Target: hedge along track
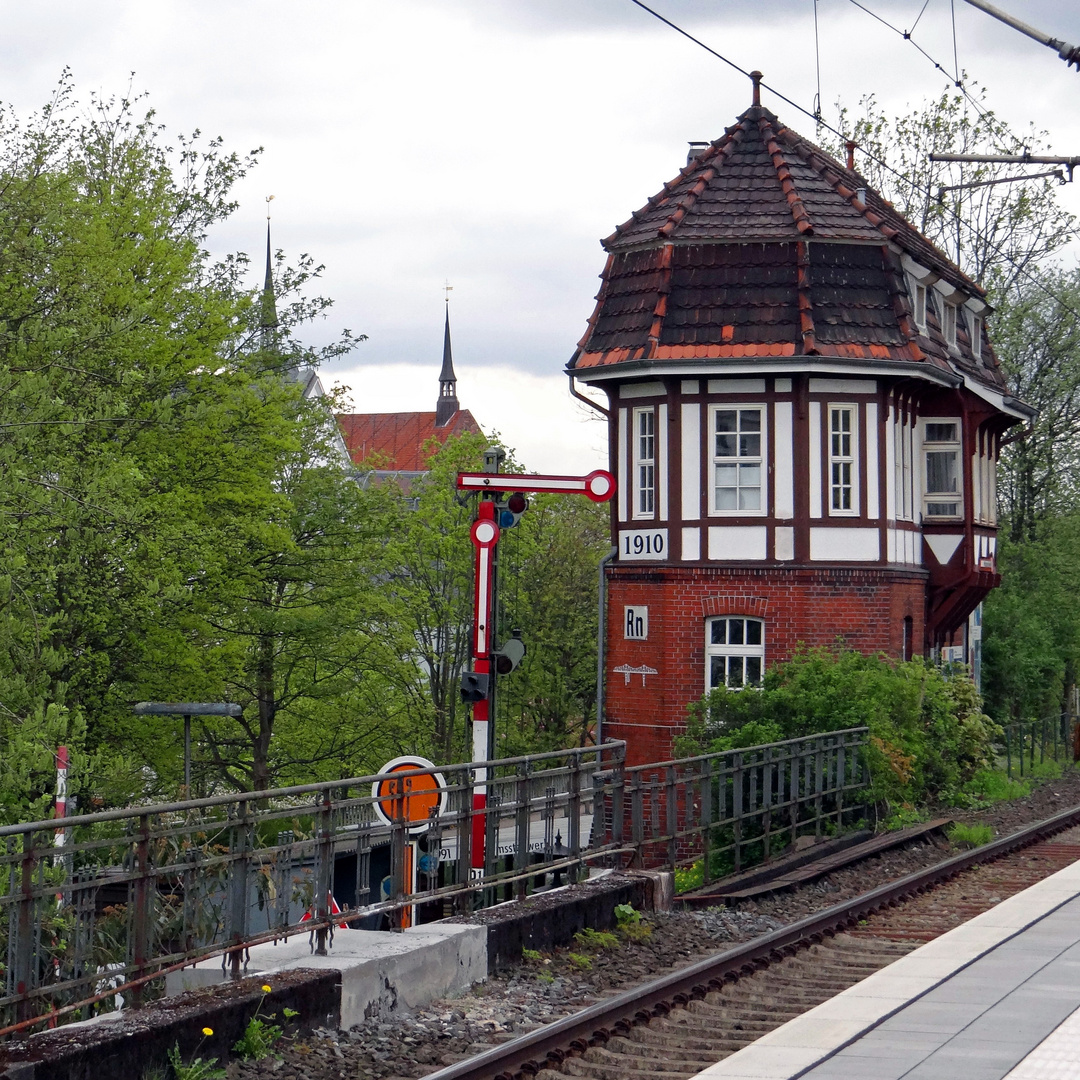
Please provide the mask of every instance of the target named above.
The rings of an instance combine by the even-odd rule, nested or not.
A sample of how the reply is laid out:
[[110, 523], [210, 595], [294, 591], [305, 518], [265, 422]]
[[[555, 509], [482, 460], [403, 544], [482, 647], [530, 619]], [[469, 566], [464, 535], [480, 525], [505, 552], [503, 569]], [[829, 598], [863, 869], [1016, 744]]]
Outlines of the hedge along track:
[[907, 953], [1080, 858], [1080, 832], [1068, 842], [1048, 842], [1049, 837], [1080, 825], [1080, 806], [969, 852], [964, 853], [623, 993], [479, 1055], [432, 1073], [424, 1080], [532, 1080], [591, 1077], [601, 1080], [684, 1080], [859, 981]]

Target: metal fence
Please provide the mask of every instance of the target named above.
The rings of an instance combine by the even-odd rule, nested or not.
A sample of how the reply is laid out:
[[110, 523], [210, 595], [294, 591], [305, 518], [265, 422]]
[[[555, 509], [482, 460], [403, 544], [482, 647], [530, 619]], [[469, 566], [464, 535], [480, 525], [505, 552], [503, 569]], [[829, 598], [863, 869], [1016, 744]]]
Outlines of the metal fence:
[[[314, 953], [325, 954], [339, 928], [394, 929], [578, 880], [591, 866], [678, 865], [705, 857], [706, 881], [719, 851], [734, 868], [769, 857], [782, 841], [842, 823], [854, 812], [855, 793], [867, 784], [864, 728], [764, 746], [627, 769], [624, 743], [440, 768], [446, 795], [430, 807], [429, 820], [417, 822], [400, 772], [65, 818], [61, 834], [56, 820], [0, 828], [0, 958], [5, 958], [0, 1013], [0, 1036], [47, 1021], [75, 1019], [161, 995], [167, 973], [216, 955], [238, 977], [248, 946], [309, 932]], [[474, 770], [487, 769], [487, 807], [474, 809]], [[474, 848], [482, 834], [486, 857], [482, 876], [471, 871]]]
[[865, 752], [869, 731], [865, 727], [800, 738], [773, 744], [626, 769], [625, 796], [629, 803], [630, 840], [639, 862], [657, 861], [658, 855], [669, 867], [700, 859], [705, 884], [717, 873], [736, 873], [749, 864], [768, 860], [778, 847], [793, 844], [798, 837], [840, 827], [864, 812], [864, 801], [858, 797], [870, 784]]
[[1027, 776], [1036, 771], [1036, 766], [1044, 764], [1048, 760], [1053, 762], [1072, 761], [1076, 756], [1075, 718], [1072, 714], [1064, 712], [1035, 720], [1019, 721], [1004, 725], [1001, 748], [1009, 778]]

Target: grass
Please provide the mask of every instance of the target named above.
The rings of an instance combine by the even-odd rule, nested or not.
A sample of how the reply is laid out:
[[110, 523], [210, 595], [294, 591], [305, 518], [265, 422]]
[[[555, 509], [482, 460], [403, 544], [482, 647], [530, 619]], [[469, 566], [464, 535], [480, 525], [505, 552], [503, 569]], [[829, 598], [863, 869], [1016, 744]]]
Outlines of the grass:
[[574, 940], [584, 948], [601, 950], [618, 948], [620, 944], [619, 939], [615, 934], [605, 931], [599, 931], [590, 928], [586, 928], [574, 934]]
[[994, 836], [993, 829], [988, 825], [980, 823], [970, 824], [956, 823], [947, 832], [948, 839], [955, 847], [972, 849], [983, 846], [993, 840]]

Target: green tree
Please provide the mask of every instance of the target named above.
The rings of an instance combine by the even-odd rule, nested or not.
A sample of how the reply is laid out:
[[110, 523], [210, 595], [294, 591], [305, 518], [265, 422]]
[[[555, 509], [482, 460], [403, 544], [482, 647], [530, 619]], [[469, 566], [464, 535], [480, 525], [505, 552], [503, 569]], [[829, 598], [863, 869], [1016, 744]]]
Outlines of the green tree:
[[[23, 125], [7, 111], [0, 118], [0, 542], [0, 734], [7, 752], [33, 744], [36, 761], [50, 761], [57, 737], [74, 744], [73, 789], [87, 782], [85, 751], [97, 754], [95, 787], [108, 789], [110, 773], [127, 774], [117, 798], [142, 790], [153, 755], [136, 755], [140, 743], [161, 745], [161, 733], [130, 716], [130, 704], [161, 673], [187, 671], [168, 688], [213, 686], [216, 673], [202, 671], [192, 614], [217, 578], [223, 596], [233, 596], [254, 555], [260, 530], [280, 530], [292, 511], [280, 468], [304, 446], [297, 391], [283, 378], [299, 347], [269, 353], [260, 347], [256, 294], [245, 286], [246, 260], [238, 256], [213, 264], [202, 247], [209, 229], [233, 211], [228, 192], [254, 160], [223, 152], [218, 142], [178, 139], [171, 149], [151, 113], [139, 120], [132, 100], [96, 100], [81, 114], [66, 77], [52, 103]], [[37, 776], [19, 778], [7, 804], [26, 807], [39, 798], [43, 780]], [[318, 269], [304, 262], [283, 276], [287, 290], [304, 284]], [[288, 300], [284, 322], [310, 315], [322, 301]]]
[[[1019, 135], [992, 112], [955, 91], [947, 92], [893, 120], [881, 112], [873, 96], [862, 99], [858, 116], [841, 107], [837, 126], [862, 148], [856, 164], [871, 186], [892, 202], [911, 223], [998, 301], [1069, 242], [1075, 234], [1075, 218], [1057, 205], [1057, 180], [1046, 178], [1013, 184], [990, 184], [1025, 170], [1009, 164], [932, 162], [933, 154], [1010, 155], [1045, 152], [1046, 133], [1031, 128]], [[846, 150], [837, 142], [825, 147], [842, 160]], [[972, 97], [978, 102], [985, 95], [974, 85]]]

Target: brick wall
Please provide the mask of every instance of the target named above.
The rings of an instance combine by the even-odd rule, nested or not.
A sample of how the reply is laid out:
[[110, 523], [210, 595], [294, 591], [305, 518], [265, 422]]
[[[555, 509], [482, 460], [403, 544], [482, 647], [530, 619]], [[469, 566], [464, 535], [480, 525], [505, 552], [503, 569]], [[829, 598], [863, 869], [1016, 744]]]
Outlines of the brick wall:
[[[766, 666], [790, 658], [798, 644], [827, 647], [840, 638], [852, 649], [902, 656], [904, 619], [911, 617], [916, 652], [922, 647], [926, 598], [926, 573], [872, 568], [781, 568], [637, 567], [614, 566], [608, 571], [607, 690], [604, 736], [628, 741], [628, 765], [660, 761], [673, 757], [672, 740], [685, 726], [687, 704], [701, 697], [705, 688], [705, 619], [720, 615], [743, 615], [764, 619]], [[626, 605], [648, 607], [648, 640], [625, 640], [623, 612]], [[653, 668], [657, 673], [615, 673], [614, 667]]]

